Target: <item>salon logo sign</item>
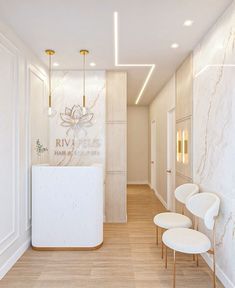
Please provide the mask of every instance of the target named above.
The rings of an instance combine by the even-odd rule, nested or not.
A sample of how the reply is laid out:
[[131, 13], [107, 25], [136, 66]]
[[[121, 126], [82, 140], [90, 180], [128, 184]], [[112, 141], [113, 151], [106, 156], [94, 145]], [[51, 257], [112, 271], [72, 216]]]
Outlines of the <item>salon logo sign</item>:
[[[55, 157], [56, 156], [69, 156], [73, 155], [80, 156], [86, 156], [90, 155], [97, 156], [99, 155], [100, 142], [99, 139], [88, 139], [90, 138], [85, 139], [81, 139], [63, 138], [57, 138], [56, 141], [56, 148], [54, 152]], [[75, 149], [78, 148], [79, 146], [79, 149]]]
[[65, 107], [64, 112], [59, 114], [60, 116], [59, 120], [60, 122], [60, 126], [65, 132], [64, 136], [55, 139], [55, 146], [54, 155], [57, 165], [69, 165], [82, 163], [86, 163], [100, 157], [101, 147], [102, 145], [99, 138], [99, 134], [97, 134], [97, 130], [96, 123], [94, 120], [94, 115], [89, 108], [85, 109], [79, 105], [74, 105], [71, 107]]
[[71, 132], [76, 136], [81, 132], [82, 132], [86, 135], [87, 134], [86, 129], [93, 126], [93, 124], [92, 119], [93, 121], [94, 114], [89, 111], [89, 109], [85, 109], [79, 105], [75, 105], [71, 108], [65, 107], [65, 111], [64, 113], [60, 113], [60, 117], [62, 121], [61, 126], [66, 128], [67, 129], [66, 133], [67, 137]]

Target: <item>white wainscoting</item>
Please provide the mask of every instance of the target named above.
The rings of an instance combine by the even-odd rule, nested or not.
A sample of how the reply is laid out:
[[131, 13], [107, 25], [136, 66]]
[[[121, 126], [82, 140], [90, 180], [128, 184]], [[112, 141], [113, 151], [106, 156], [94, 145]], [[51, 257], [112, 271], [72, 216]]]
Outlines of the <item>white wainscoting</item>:
[[[29, 132], [31, 120], [35, 121], [35, 118], [30, 120], [30, 103], [29, 98], [36, 95], [44, 101], [46, 95], [45, 93], [47, 77], [42, 64], [37, 60], [33, 54], [11, 30], [5, 24], [0, 22], [0, 123], [0, 184], [1, 182], [0, 191], [0, 279], [4, 276], [29, 246], [31, 238], [31, 200], [30, 196], [31, 190], [30, 184], [31, 148], [31, 136]], [[40, 90], [34, 85], [34, 91], [30, 92], [29, 88], [32, 80], [28, 75], [33, 72], [35, 76], [41, 79], [43, 88]], [[39, 120], [38, 124], [42, 128], [38, 130], [43, 132], [43, 139], [47, 139], [47, 127]]]
[[17, 49], [8, 43], [4, 37], [0, 37], [0, 85], [1, 89], [0, 104], [0, 137], [1, 141], [0, 148], [0, 181], [1, 185], [0, 202], [0, 255], [4, 253], [8, 248], [19, 236], [19, 212], [18, 167], [19, 163], [18, 158], [19, 140], [18, 133], [19, 129], [18, 124], [18, 112], [17, 114], [18, 99], [17, 95], [18, 89], [18, 62], [19, 58]]
[[[46, 75], [42, 73], [40, 69], [33, 65], [27, 62], [27, 94], [28, 96], [26, 100], [27, 105], [26, 106], [27, 108], [25, 120], [25, 126], [27, 127], [26, 142], [25, 149], [27, 160], [25, 175], [25, 179], [27, 195], [25, 196], [26, 204], [25, 231], [29, 230], [31, 227], [32, 210], [31, 205], [32, 198], [31, 183], [31, 168], [33, 164], [37, 164], [38, 160], [35, 149], [35, 143], [36, 139], [40, 139], [40, 140], [44, 145], [48, 146], [48, 136], [45, 132], [48, 126], [47, 111], [46, 106], [47, 108], [47, 97], [46, 93], [47, 89], [47, 79]], [[48, 161], [48, 155], [42, 160], [46, 162]]]

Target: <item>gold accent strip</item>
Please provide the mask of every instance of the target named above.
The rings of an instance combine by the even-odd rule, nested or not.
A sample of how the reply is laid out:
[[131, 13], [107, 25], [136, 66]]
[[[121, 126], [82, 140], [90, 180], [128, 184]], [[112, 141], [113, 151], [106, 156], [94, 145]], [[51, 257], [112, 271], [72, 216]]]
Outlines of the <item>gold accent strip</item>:
[[184, 140], [184, 154], [188, 154], [188, 140]]
[[86, 98], [84, 94], [83, 96], [83, 107], [87, 106], [86, 105]]
[[182, 141], [180, 140], [178, 140], [178, 153], [181, 153], [182, 151]]
[[96, 246], [92, 247], [38, 247], [32, 246], [32, 249], [38, 251], [91, 251], [99, 249], [103, 244], [103, 241], [102, 243]]
[[49, 95], [49, 101], [48, 99], [49, 108], [51, 108], [51, 101], [52, 103], [51, 99], [51, 95]]

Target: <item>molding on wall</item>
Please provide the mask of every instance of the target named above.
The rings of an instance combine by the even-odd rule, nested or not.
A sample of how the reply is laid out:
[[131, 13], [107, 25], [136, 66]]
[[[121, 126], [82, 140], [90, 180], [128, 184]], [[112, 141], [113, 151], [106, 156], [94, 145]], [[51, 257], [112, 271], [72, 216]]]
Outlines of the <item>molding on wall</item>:
[[7, 195], [11, 194], [10, 207], [6, 216], [12, 213], [13, 217], [12, 222], [7, 218], [9, 229], [2, 235], [0, 247], [0, 280], [6, 274], [29, 246], [30, 244], [30, 233], [25, 231], [28, 223], [26, 216], [27, 191], [27, 179], [25, 174], [28, 165], [25, 147], [27, 135], [26, 127], [27, 119], [27, 103], [28, 99], [27, 82], [27, 63], [33, 63], [36, 68], [43, 74], [47, 75], [47, 68], [18, 37], [13, 30], [0, 21], [0, 46], [3, 47], [3, 51], [12, 55], [11, 60], [7, 62], [9, 71], [12, 77], [10, 84], [7, 84], [14, 98], [12, 107], [13, 111], [10, 112], [11, 117], [11, 121], [15, 121], [12, 125], [12, 141], [9, 145], [9, 149], [14, 150], [14, 166], [11, 172], [11, 176], [13, 188]]
[[25, 198], [26, 204], [25, 202], [26, 208], [25, 231], [28, 231], [31, 227], [32, 218], [31, 211], [31, 178], [31, 142], [30, 121], [30, 93], [31, 77], [31, 73], [40, 80], [42, 81], [44, 87], [43, 94], [43, 99], [46, 99], [46, 95], [47, 81], [46, 75], [36, 66], [32, 64], [28, 61], [26, 64], [26, 100], [27, 110], [28, 114], [25, 120], [25, 127], [27, 127], [26, 132], [26, 145], [25, 149], [27, 159], [26, 160], [26, 171], [25, 175], [26, 179], [26, 185], [27, 197]]
[[0, 281], [7, 273], [17, 261], [24, 253], [28, 248], [30, 245], [30, 239], [29, 239], [23, 243], [9, 259], [0, 267]]
[[0, 45], [5, 52], [11, 57], [12, 78], [11, 81], [14, 84], [12, 88], [12, 97], [14, 101], [14, 105], [12, 111], [13, 123], [13, 127], [14, 135], [12, 139], [12, 151], [14, 164], [12, 168], [12, 191], [11, 191], [13, 199], [12, 208], [12, 227], [11, 231], [2, 238], [0, 242], [0, 255], [4, 253], [17, 239], [19, 236], [20, 231], [19, 210], [20, 203], [19, 196], [20, 191], [19, 182], [19, 114], [18, 110], [19, 100], [19, 68], [20, 56], [19, 51], [16, 46], [7, 39], [1, 32], [0, 34]]
[[[216, 265], [216, 275], [218, 278], [222, 283], [225, 287], [226, 288], [233, 288], [235, 287], [231, 280], [230, 280], [224, 272], [220, 267], [221, 266]], [[210, 268], [212, 271], [213, 263], [213, 262], [208, 253], [203, 253], [205, 254], [201, 254], [202, 258], [203, 258]]]

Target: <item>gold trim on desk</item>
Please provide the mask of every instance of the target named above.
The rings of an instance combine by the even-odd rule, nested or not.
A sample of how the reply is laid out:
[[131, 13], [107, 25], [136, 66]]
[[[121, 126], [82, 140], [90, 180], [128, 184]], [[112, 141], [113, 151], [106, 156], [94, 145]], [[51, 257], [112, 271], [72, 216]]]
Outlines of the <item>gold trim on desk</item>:
[[99, 249], [103, 245], [103, 241], [102, 243], [96, 246], [92, 247], [38, 247], [32, 246], [32, 249], [36, 251], [91, 251]]

